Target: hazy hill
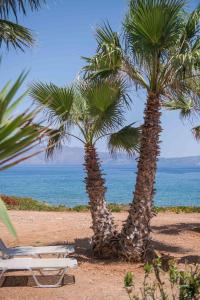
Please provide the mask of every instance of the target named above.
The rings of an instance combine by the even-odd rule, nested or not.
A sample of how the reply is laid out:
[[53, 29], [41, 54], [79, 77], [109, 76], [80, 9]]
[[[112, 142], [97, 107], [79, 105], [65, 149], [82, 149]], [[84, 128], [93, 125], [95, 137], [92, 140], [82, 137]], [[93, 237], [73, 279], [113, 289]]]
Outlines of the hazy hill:
[[[62, 151], [57, 151], [52, 160], [46, 160], [44, 152], [24, 162], [24, 164], [39, 165], [47, 164], [54, 165], [60, 165], [69, 164], [74, 165], [83, 163], [84, 156], [84, 152], [82, 148], [76, 147], [69, 147], [65, 146]], [[159, 166], [162, 167], [200, 167], [200, 156], [191, 156], [193, 157], [171, 158], [161, 158], [159, 161]], [[128, 159], [127, 155], [122, 153], [118, 154], [116, 158], [112, 158], [109, 153], [101, 152], [100, 157], [104, 164], [108, 164], [129, 165], [136, 165], [135, 158]]]

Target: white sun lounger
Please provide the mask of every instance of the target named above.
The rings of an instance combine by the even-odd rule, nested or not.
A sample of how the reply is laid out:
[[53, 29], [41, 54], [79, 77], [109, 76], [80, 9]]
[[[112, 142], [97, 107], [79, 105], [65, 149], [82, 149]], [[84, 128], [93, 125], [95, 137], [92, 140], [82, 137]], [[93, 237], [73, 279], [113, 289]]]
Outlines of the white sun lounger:
[[[76, 259], [66, 258], [49, 258], [45, 259], [41, 258], [13, 258], [9, 259], [0, 259], [0, 279], [3, 277], [6, 272], [11, 271], [25, 271], [25, 270], [30, 272], [37, 286], [38, 287], [49, 288], [54, 287], [58, 287], [62, 285], [62, 281], [66, 272], [68, 268], [73, 268], [77, 266], [77, 261]], [[40, 283], [38, 279], [37, 272], [45, 276], [44, 272], [47, 271], [58, 271], [59, 276], [59, 280], [54, 284], [50, 285], [45, 285]]]
[[65, 257], [69, 254], [74, 253], [75, 251], [74, 247], [70, 245], [66, 245], [48, 246], [44, 246], [36, 247], [32, 246], [16, 247], [10, 248], [6, 246], [4, 242], [0, 239], [0, 252], [2, 252], [2, 257], [5, 258], [9, 258], [19, 256], [28, 256], [41, 257], [41, 255], [50, 254], [57, 254], [59, 258], [60, 257]]

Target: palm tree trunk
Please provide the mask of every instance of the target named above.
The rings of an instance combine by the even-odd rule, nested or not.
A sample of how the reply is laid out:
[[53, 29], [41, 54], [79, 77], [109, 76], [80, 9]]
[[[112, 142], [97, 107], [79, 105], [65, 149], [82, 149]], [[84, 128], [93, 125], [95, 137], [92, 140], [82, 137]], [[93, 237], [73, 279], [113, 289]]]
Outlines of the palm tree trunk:
[[159, 97], [155, 94], [149, 91], [146, 107], [144, 114], [144, 124], [142, 130], [142, 134], [137, 176], [133, 202], [130, 208], [128, 217], [122, 229], [122, 234], [120, 243], [121, 245], [121, 257], [130, 261], [140, 261], [145, 259], [152, 251], [150, 240], [150, 220], [153, 215], [152, 210], [154, 191], [154, 185], [157, 166], [157, 162], [160, 151], [159, 150], [159, 137], [162, 129], [160, 123], [161, 114], [160, 109], [160, 102]]
[[100, 257], [112, 257], [113, 253], [112, 247], [114, 247], [113, 243], [115, 243], [115, 237], [117, 233], [114, 224], [112, 216], [106, 204], [105, 197], [106, 188], [105, 185], [105, 180], [103, 179], [100, 167], [100, 162], [94, 146], [86, 144], [85, 147], [85, 167], [87, 175], [85, 179], [86, 185], [86, 190], [88, 194], [89, 198], [89, 202], [92, 218], [92, 227], [94, 234], [92, 238], [92, 246], [94, 255]]

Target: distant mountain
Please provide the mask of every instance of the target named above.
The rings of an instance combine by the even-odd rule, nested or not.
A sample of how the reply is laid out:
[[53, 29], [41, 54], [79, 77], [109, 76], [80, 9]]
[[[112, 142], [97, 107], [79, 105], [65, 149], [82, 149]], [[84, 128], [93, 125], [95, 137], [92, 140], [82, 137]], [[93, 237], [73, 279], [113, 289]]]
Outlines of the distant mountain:
[[[49, 165], [67, 165], [69, 164], [74, 165], [79, 164], [83, 164], [84, 158], [84, 151], [82, 148], [76, 147], [70, 147], [64, 146], [60, 151], [58, 150], [53, 157], [53, 159], [47, 160], [45, 157], [45, 153], [41, 153], [25, 161], [23, 164], [40, 165], [44, 165], [42, 164]], [[134, 158], [130, 159], [129, 160], [128, 156], [122, 153], [119, 153], [116, 158], [110, 157], [112, 156], [108, 153], [104, 152], [100, 152], [99, 155], [101, 160], [106, 164], [133, 164], [135, 160]]]
[[200, 167], [200, 156], [188, 156], [190, 157], [186, 157], [170, 158], [161, 158], [159, 161], [159, 166], [164, 167]]
[[[64, 146], [61, 151], [57, 151], [52, 160], [45, 160], [45, 153], [41, 153], [38, 155], [24, 162], [23, 164], [38, 165], [67, 165], [69, 164], [74, 165], [83, 164], [84, 156], [84, 149], [77, 147], [70, 147]], [[170, 158], [160, 158], [159, 163], [159, 167], [200, 167], [200, 156], [190, 156], [192, 157]], [[135, 166], [136, 164], [136, 157], [130, 159], [126, 154], [122, 153], [118, 154], [116, 158], [112, 158], [109, 153], [105, 152], [99, 152], [100, 158], [104, 164], [130, 165]]]

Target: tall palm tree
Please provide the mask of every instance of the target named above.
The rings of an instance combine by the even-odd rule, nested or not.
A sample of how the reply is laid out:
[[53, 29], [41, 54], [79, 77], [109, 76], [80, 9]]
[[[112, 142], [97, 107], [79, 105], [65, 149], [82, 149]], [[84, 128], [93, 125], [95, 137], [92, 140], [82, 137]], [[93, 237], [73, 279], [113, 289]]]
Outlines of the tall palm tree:
[[[26, 92], [20, 96], [16, 97], [16, 93], [17, 94], [26, 77], [26, 74], [22, 73], [15, 82], [12, 87], [9, 81], [0, 92], [0, 171], [4, 170], [13, 166], [37, 154], [38, 151], [35, 151], [34, 147], [38, 144], [45, 135], [47, 131], [45, 127], [43, 127], [39, 124], [33, 124], [37, 111], [35, 110], [23, 111], [20, 113], [15, 112], [19, 106], [22, 102], [27, 94]], [[0, 198], [0, 219], [7, 227], [12, 234], [17, 235], [7, 213], [6, 208], [2, 200]]]
[[121, 248], [120, 256], [128, 260], [139, 261], [145, 257], [151, 251], [150, 234], [150, 222], [152, 215], [152, 207], [154, 191], [154, 186], [158, 157], [160, 153], [159, 145], [160, 141], [160, 134], [162, 130], [161, 123], [161, 110], [162, 106], [165, 101], [173, 101], [181, 98], [188, 99], [192, 99], [195, 92], [192, 88], [191, 82], [195, 84], [199, 80], [200, 52], [199, 25], [199, 7], [190, 14], [184, 11], [185, 0], [131, 0], [128, 11], [123, 24], [123, 35], [124, 39], [121, 41], [120, 36], [107, 25], [97, 28], [96, 35], [96, 39], [98, 44], [96, 56], [89, 58], [85, 58], [88, 65], [84, 68], [86, 76], [97, 77], [105, 77], [111, 74], [116, 75], [120, 73], [128, 76], [136, 87], [145, 90], [147, 97], [144, 113], [144, 123], [142, 127], [140, 150], [137, 175], [133, 201], [130, 208], [128, 217], [122, 229], [120, 242]]
[[22, 26], [15, 22], [10, 21], [10, 17], [14, 16], [17, 22], [19, 12], [25, 15], [28, 6], [32, 10], [37, 10], [45, 0], [27, 0], [29, 1], [23, 0], [1, 0], [0, 3], [0, 45], [4, 43], [8, 49], [11, 46], [22, 50], [26, 47], [32, 46], [34, 41], [31, 31], [25, 27]]
[[[97, 141], [103, 138], [107, 138], [107, 143], [108, 147], [111, 151], [126, 150], [130, 156], [138, 148], [138, 135], [139, 129], [132, 127], [132, 124], [122, 127], [125, 123], [124, 114], [124, 105], [127, 101], [126, 96], [126, 86], [125, 82], [121, 80], [113, 81], [110, 79], [104, 80], [99, 79], [95, 80], [88, 80], [80, 81], [72, 87], [66, 87], [60, 88], [53, 84], [34, 83], [31, 89], [31, 96], [44, 111], [48, 120], [55, 125], [49, 134], [49, 141], [47, 149], [47, 156], [52, 155], [56, 149], [61, 147], [63, 142], [72, 137], [78, 140], [84, 145], [85, 155], [85, 164], [86, 176], [85, 180], [87, 193], [89, 197], [89, 202], [92, 218], [92, 227], [94, 234], [92, 238], [92, 247], [95, 255], [107, 257], [112, 253], [112, 246], [116, 241], [117, 235], [112, 216], [108, 209], [105, 199], [106, 188], [96, 147]], [[74, 126], [78, 131], [77, 135], [73, 130]]]

